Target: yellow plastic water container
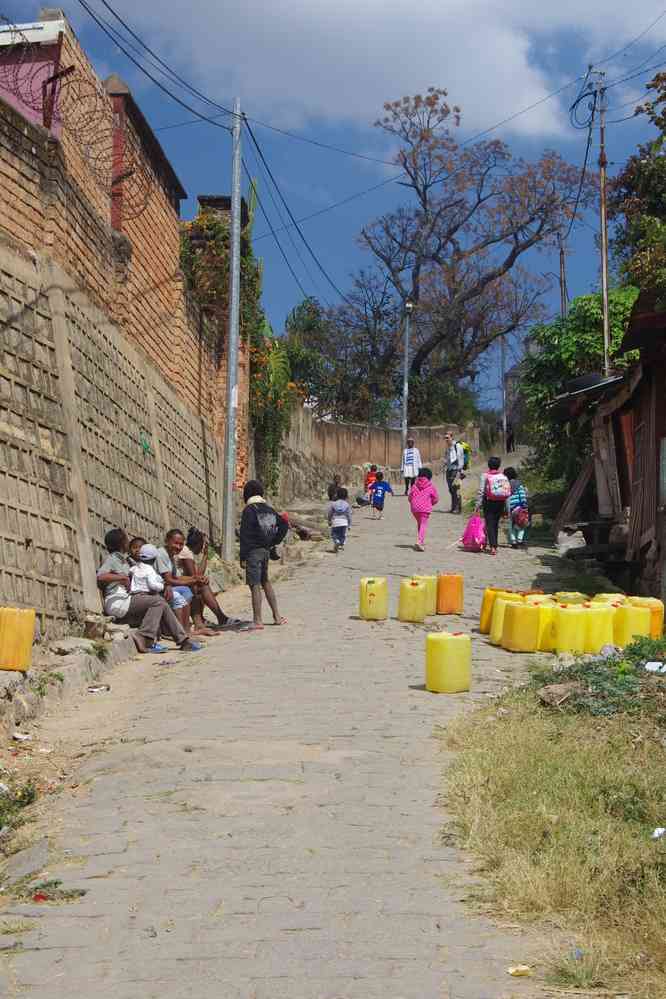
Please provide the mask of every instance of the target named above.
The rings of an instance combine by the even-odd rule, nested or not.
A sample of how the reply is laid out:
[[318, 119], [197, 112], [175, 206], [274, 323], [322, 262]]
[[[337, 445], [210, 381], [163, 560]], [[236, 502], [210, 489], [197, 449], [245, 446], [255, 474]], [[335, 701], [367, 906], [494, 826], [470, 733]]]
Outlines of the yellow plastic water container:
[[508, 593], [504, 593], [500, 596], [497, 596], [494, 602], [490, 630], [490, 640], [491, 644], [499, 646], [502, 640], [506, 608], [511, 603], [524, 603], [524, 599], [520, 594]]
[[574, 605], [583, 604], [589, 601], [589, 597], [585, 594], [575, 591], [562, 591], [556, 593], [554, 595], [559, 604]]
[[405, 622], [420, 623], [424, 622], [427, 610], [427, 590], [424, 583], [415, 579], [403, 580], [400, 587], [398, 613], [398, 619]]
[[438, 578], [437, 603], [437, 614], [454, 614], [459, 615], [463, 613], [464, 603], [464, 580], [462, 574], [440, 574]]
[[614, 645], [614, 620], [616, 608], [608, 603], [601, 601], [584, 605], [585, 613], [585, 653], [598, 654], [604, 645]]
[[414, 575], [412, 578], [425, 584], [427, 593], [426, 612], [427, 616], [437, 615], [437, 594], [438, 580], [436, 575]]
[[498, 594], [507, 593], [508, 591], [493, 587], [487, 587], [484, 591], [480, 615], [479, 631], [483, 634], [488, 634], [490, 630], [494, 602]]
[[389, 600], [387, 579], [380, 577], [365, 577], [360, 580], [360, 602], [359, 616], [365, 620], [386, 620], [388, 616], [388, 610]]
[[622, 604], [626, 602], [626, 598], [624, 594], [620, 593], [600, 593], [591, 598], [593, 603]]
[[651, 633], [651, 608], [643, 606], [637, 606], [627, 603], [616, 608], [614, 619], [614, 644], [622, 648], [631, 643], [636, 637], [649, 637]]
[[451, 694], [468, 691], [471, 685], [471, 636], [461, 633], [440, 633], [428, 634], [426, 640], [426, 689], [431, 692]]
[[527, 603], [509, 602], [505, 610], [503, 628], [501, 641], [502, 647], [510, 651], [527, 653], [536, 652], [538, 648], [539, 626], [539, 605]]
[[638, 596], [628, 597], [628, 603], [636, 606], [647, 607], [651, 610], [651, 626], [650, 637], [654, 639], [662, 638], [664, 629], [664, 604], [661, 600], [657, 598]]
[[555, 606], [556, 602], [552, 596], [547, 594], [543, 594], [530, 593], [525, 596], [525, 603], [536, 606], [548, 604]]
[[558, 653], [583, 653], [585, 649], [586, 625], [586, 609], [581, 605], [560, 605], [555, 608], [554, 619], [554, 651]]
[[538, 622], [537, 651], [542, 652], [553, 652], [555, 647], [554, 628], [555, 613], [557, 609], [557, 605], [553, 600], [536, 605], [539, 613]]
[[32, 661], [32, 647], [34, 639], [36, 614], [34, 609], [0, 608], [0, 670], [25, 671], [31, 667]]

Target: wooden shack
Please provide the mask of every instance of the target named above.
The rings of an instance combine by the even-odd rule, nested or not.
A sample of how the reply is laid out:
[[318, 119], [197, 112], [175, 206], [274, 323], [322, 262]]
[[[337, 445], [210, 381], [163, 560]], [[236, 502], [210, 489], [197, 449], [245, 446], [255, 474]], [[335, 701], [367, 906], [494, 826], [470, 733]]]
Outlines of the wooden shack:
[[[635, 361], [626, 371], [604, 378], [599, 376], [588, 385], [559, 397], [557, 404], [568, 419], [592, 419], [593, 462], [587, 462], [558, 515], [556, 529], [580, 526], [589, 544], [579, 551], [604, 562], [609, 575], [628, 590], [666, 597], [666, 524], [664, 514], [666, 503], [666, 312], [656, 310], [654, 296], [643, 293], [637, 300], [622, 347], [623, 352], [635, 351]], [[577, 523], [574, 518], [582, 498], [593, 480], [597, 517]]]

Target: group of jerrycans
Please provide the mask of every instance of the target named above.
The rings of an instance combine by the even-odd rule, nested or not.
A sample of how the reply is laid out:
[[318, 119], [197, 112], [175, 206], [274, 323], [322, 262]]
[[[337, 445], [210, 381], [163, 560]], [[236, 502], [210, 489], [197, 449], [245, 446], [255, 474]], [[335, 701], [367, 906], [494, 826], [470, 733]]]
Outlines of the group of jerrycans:
[[548, 595], [541, 593], [516, 593], [496, 588], [487, 588], [484, 594], [480, 620], [480, 631], [489, 635], [490, 643], [514, 652], [599, 653], [604, 646], [613, 645], [623, 648], [637, 637], [659, 637], [663, 634], [664, 608], [662, 601], [647, 597], [626, 597], [622, 594], [599, 594], [592, 598], [580, 593], [565, 592]]
[[[411, 623], [423, 623], [427, 617], [437, 615], [462, 615], [464, 604], [464, 587], [463, 576], [459, 574], [417, 575], [401, 582], [397, 616], [400, 621]], [[457, 693], [470, 690], [471, 681], [471, 640], [469, 635], [458, 632], [438, 632], [426, 634], [426, 665], [425, 672], [426, 690], [435, 693]], [[359, 616], [364, 620], [373, 621], [387, 620], [389, 613], [388, 579], [380, 577], [362, 578], [360, 585]]]

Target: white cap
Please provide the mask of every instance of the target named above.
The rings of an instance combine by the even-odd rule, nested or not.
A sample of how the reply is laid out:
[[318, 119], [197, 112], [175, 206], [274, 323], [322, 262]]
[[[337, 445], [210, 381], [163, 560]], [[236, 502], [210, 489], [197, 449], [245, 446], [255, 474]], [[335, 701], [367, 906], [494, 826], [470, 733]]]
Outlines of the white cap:
[[158, 557], [158, 551], [156, 547], [150, 544], [146, 544], [141, 547], [139, 554], [139, 559], [145, 562], [152, 561]]

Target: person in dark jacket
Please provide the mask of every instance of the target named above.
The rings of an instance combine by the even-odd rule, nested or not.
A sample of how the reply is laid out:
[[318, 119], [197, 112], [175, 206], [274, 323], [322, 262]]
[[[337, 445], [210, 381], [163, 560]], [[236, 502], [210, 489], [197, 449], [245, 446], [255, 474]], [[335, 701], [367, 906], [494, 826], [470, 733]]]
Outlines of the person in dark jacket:
[[263, 630], [262, 611], [262, 589], [270, 606], [275, 624], [280, 625], [287, 623], [280, 614], [274, 589], [268, 578], [268, 566], [272, 549], [283, 541], [289, 529], [288, 522], [277, 513], [264, 499], [264, 485], [256, 480], [250, 480], [244, 487], [243, 496], [246, 504], [241, 518], [240, 529], [240, 560], [246, 571], [246, 582], [251, 591], [253, 614], [253, 630]]

